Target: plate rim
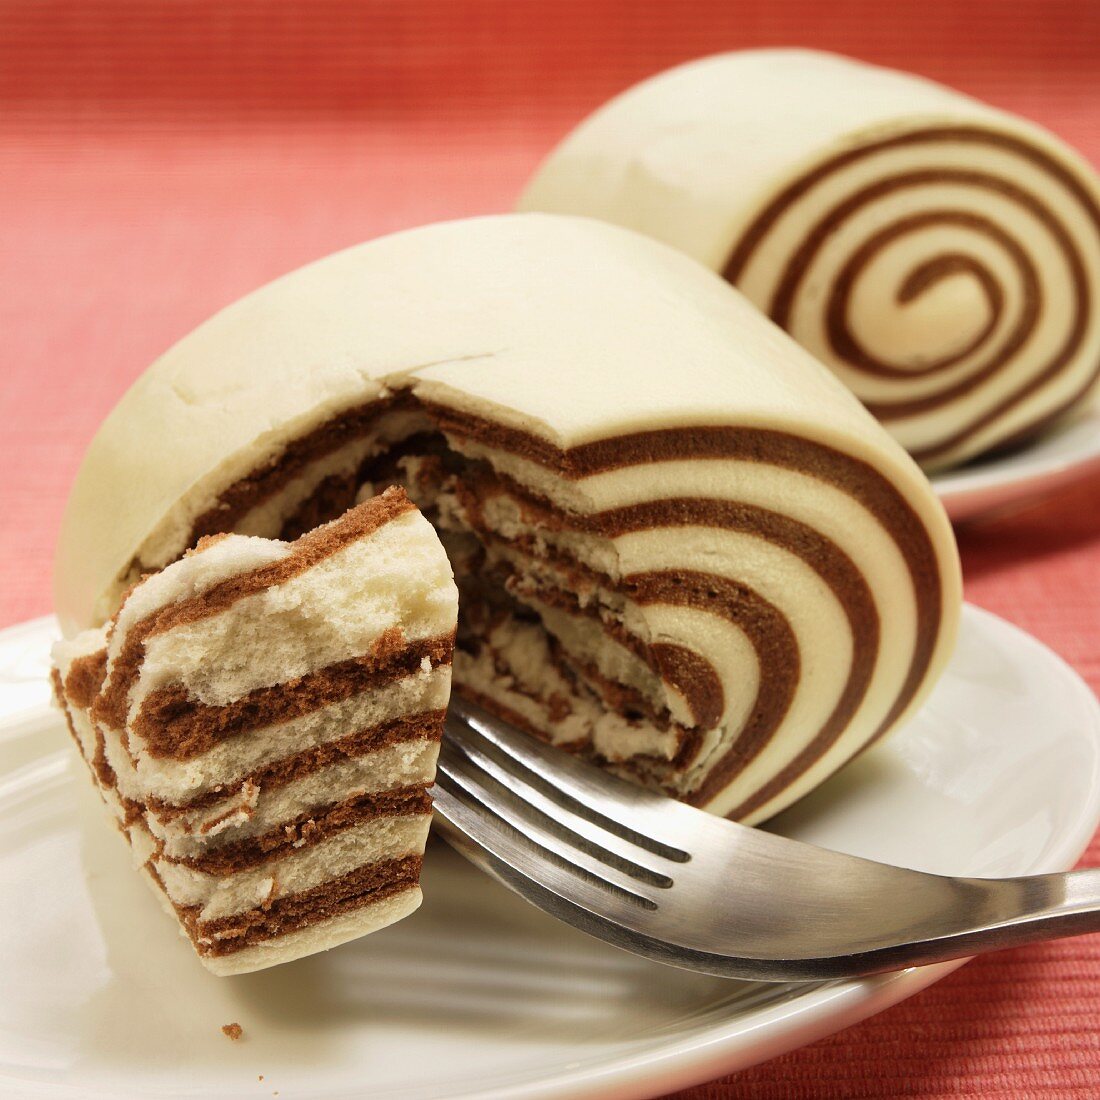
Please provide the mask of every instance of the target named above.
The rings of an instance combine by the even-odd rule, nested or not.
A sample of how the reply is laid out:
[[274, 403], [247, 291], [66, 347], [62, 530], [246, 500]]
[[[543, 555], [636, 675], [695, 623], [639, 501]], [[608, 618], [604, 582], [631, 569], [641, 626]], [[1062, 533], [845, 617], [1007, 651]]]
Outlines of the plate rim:
[[[603, 1100], [641, 1100], [709, 1081], [772, 1059], [838, 1032], [888, 1008], [932, 985], [970, 960], [962, 959], [855, 980], [821, 983], [744, 1016], [714, 1024], [697, 1033], [644, 1052], [627, 1052], [596, 1065], [579, 1067], [542, 1080], [455, 1093], [455, 1100], [502, 1100], [521, 1096], [526, 1100], [582, 1100], [599, 1096]], [[1086, 850], [1100, 823], [1100, 702], [1084, 680], [1059, 654], [1018, 626], [985, 609], [966, 602], [962, 614], [983, 628], [1012, 636], [1015, 643], [1051, 662], [1074, 692], [1089, 702], [1093, 720], [1079, 731], [1096, 746], [1095, 761], [1076, 826], [1057, 839], [1043, 866], [1071, 868]], [[14, 1077], [0, 1066], [0, 1095], [49, 1097], [107, 1095], [74, 1089], [64, 1083], [34, 1082]], [[0, 629], [0, 641], [57, 627], [53, 616], [44, 616]], [[42, 704], [11, 714], [0, 713], [0, 728], [29, 719]]]

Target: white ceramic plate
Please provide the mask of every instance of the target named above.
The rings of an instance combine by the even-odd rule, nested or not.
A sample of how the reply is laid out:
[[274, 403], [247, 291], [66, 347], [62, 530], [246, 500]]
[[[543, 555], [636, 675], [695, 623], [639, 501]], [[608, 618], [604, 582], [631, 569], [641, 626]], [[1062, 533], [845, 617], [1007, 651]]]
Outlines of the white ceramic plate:
[[1033, 442], [1012, 453], [978, 461], [933, 477], [932, 484], [952, 520], [957, 523], [971, 521], [1024, 507], [1072, 482], [1100, 472], [1100, 401], [1095, 400], [1072, 417], [1056, 425]]
[[[650, 1097], [752, 1064], [844, 1027], [926, 987], [958, 963], [826, 986], [773, 986], [711, 979], [639, 960], [553, 921], [476, 872], [440, 844], [431, 850], [424, 875], [427, 902], [414, 917], [381, 934], [276, 970], [230, 980], [207, 975], [139, 880], [55, 716], [46, 706], [44, 651], [54, 626], [42, 619], [0, 634], [0, 1097], [47, 1097], [369, 1097], [375, 1100], [601, 1097]], [[999, 876], [1069, 868], [1084, 849], [1100, 818], [1100, 707], [1080, 679], [1038, 642], [986, 613], [967, 608], [958, 654], [928, 705], [916, 719], [775, 822], [779, 831], [831, 847], [934, 872]], [[229, 1021], [242, 1024], [245, 1037], [233, 1044], [219, 1030]]]

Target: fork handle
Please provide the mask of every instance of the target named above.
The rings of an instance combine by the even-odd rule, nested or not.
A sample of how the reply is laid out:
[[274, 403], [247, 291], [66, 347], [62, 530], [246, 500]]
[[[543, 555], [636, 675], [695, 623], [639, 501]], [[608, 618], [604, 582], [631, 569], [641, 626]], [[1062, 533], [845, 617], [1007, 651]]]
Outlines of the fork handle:
[[977, 888], [984, 903], [977, 907], [985, 912], [981, 923], [975, 923], [974, 894], [958, 910], [955, 923], [941, 919], [937, 934], [830, 960], [816, 960], [815, 973], [820, 974], [822, 964], [836, 963], [836, 975], [845, 977], [936, 963], [999, 950], [1100, 931], [1100, 868], [1006, 879], [953, 879], [961, 889]]
[[1004, 936], [1004, 946], [1031, 943], [1100, 931], [1100, 868], [1086, 868], [1080, 870], [999, 881], [999, 885], [1004, 891], [1011, 884], [1022, 892], [1019, 912], [1005, 924], [990, 930], [990, 936]]

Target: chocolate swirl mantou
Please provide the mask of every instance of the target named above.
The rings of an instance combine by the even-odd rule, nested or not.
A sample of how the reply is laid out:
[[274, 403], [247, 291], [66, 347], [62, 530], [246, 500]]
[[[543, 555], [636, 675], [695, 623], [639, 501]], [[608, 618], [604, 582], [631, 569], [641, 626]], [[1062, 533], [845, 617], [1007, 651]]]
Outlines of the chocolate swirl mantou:
[[685, 251], [723, 275], [840, 377], [923, 466], [944, 467], [1030, 436], [1082, 398], [1100, 372], [1100, 185], [1092, 168], [1065, 144], [1038, 127], [926, 80], [816, 52], [761, 49], [717, 56], [672, 69], [625, 92], [586, 120], [548, 157], [520, 201], [521, 209], [590, 215], [639, 230]]
[[951, 528], [919, 468], [836, 379], [713, 273], [671, 248], [599, 221], [540, 215], [512, 215], [430, 226], [355, 247], [286, 276], [216, 315], [157, 361], [121, 401], [90, 446], [66, 513], [56, 572], [57, 607], [67, 632], [103, 621], [135, 576], [165, 567], [201, 536], [224, 530], [285, 539], [341, 513], [358, 495], [400, 482], [440, 532], [459, 580], [460, 612], [454, 686], [567, 750], [720, 814], [760, 821], [800, 796], [918, 706], [951, 653], [961, 584]]

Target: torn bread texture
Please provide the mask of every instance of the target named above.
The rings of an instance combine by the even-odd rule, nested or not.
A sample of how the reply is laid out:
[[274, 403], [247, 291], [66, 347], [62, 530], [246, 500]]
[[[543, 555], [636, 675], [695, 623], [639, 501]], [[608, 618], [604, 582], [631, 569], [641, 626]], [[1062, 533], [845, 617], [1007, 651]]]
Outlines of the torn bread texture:
[[411, 912], [420, 903], [419, 872], [431, 816], [430, 793], [448, 696], [458, 597], [448, 559], [433, 529], [399, 488], [392, 488], [291, 543], [239, 535], [214, 537], [133, 588], [111, 623], [58, 643], [53, 650], [55, 694], [102, 796], [150, 883], [207, 968], [219, 974], [242, 973], [301, 957], [381, 928]]

